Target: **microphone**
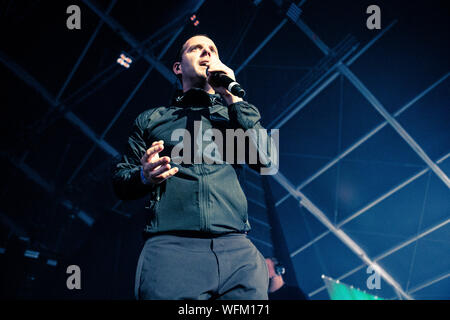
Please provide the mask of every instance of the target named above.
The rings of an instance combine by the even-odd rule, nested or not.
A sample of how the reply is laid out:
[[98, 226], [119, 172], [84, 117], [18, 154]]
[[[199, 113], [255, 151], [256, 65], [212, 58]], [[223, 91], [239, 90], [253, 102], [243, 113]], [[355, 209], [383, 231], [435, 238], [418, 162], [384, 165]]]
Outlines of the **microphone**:
[[[234, 95], [242, 98], [243, 97], [245, 96], [246, 92], [241, 88], [240, 84], [235, 81], [226, 75], [222, 73], [218, 72], [215, 72], [211, 74], [211, 76], [210, 81], [213, 86], [220, 87], [224, 87]], [[208, 66], [206, 70], [206, 74], [208, 77], [209, 73], [208, 70]]]

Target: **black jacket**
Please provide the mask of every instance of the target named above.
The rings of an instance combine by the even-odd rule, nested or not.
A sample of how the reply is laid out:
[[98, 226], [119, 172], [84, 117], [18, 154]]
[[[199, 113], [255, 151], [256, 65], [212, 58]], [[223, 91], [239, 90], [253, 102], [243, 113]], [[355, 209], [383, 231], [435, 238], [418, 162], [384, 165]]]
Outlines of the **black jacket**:
[[[210, 94], [200, 89], [191, 89], [185, 93], [175, 97], [171, 106], [152, 108], [139, 115], [135, 121], [132, 133], [128, 140], [127, 149], [121, 160], [113, 166], [113, 187], [118, 197], [124, 200], [130, 200], [148, 196], [149, 204], [149, 216], [145, 231], [151, 234], [160, 232], [189, 231], [217, 234], [232, 232], [246, 232], [250, 230], [247, 211], [247, 201], [240, 184], [239, 179], [243, 164], [215, 163], [209, 164], [204, 162], [197, 164], [191, 161], [192, 164], [176, 163], [172, 155], [172, 150], [182, 139], [172, 141], [174, 129], [187, 129], [191, 135], [194, 146], [194, 121], [201, 121], [201, 132], [214, 128], [225, 134], [226, 129], [263, 129], [260, 123], [260, 115], [256, 107], [244, 101], [233, 104], [227, 107], [219, 96]], [[140, 176], [141, 157], [154, 141], [164, 140], [164, 149], [159, 156], [171, 156], [171, 166], [179, 167], [179, 172], [161, 184], [149, 186], [142, 183]], [[252, 168], [258, 170], [261, 166], [270, 167], [271, 161], [258, 161]], [[270, 155], [271, 144], [265, 147], [265, 154]], [[202, 152], [208, 145], [202, 144]], [[193, 161], [195, 152], [191, 152]], [[223, 159], [227, 159], [224, 152]]]

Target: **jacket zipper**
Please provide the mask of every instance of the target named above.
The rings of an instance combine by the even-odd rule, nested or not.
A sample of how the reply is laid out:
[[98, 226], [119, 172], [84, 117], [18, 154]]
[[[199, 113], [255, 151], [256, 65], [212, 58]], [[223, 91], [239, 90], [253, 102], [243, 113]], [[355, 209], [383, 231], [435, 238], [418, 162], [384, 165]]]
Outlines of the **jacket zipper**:
[[203, 164], [200, 165], [201, 179], [201, 187], [200, 204], [199, 202], [200, 208], [201, 220], [202, 224], [201, 226], [201, 230], [205, 231], [209, 231], [209, 225], [208, 206], [207, 204], [208, 200], [208, 188], [207, 183], [205, 180], [207, 179], [205, 173], [204, 169]]

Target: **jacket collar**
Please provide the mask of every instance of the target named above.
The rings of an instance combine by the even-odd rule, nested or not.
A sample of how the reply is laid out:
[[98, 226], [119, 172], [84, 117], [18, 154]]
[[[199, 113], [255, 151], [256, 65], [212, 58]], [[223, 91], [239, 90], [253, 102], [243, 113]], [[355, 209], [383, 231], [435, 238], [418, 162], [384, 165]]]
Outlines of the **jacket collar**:
[[172, 105], [176, 106], [185, 107], [193, 106], [198, 107], [208, 107], [216, 105], [225, 105], [220, 95], [216, 94], [210, 94], [202, 89], [198, 88], [193, 88], [185, 92], [181, 90], [177, 90], [172, 100]]

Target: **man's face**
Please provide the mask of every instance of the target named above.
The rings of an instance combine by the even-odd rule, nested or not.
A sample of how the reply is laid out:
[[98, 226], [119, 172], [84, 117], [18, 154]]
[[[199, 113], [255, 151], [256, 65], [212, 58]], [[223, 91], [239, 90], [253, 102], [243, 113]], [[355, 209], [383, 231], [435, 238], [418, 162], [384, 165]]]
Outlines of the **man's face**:
[[206, 69], [212, 59], [217, 59], [218, 55], [217, 48], [212, 40], [204, 36], [194, 36], [186, 41], [184, 45], [184, 50], [180, 64], [177, 70], [177, 63], [174, 64], [174, 72], [178, 74], [182, 74], [183, 83], [188, 82], [192, 84], [203, 84], [206, 80]]

